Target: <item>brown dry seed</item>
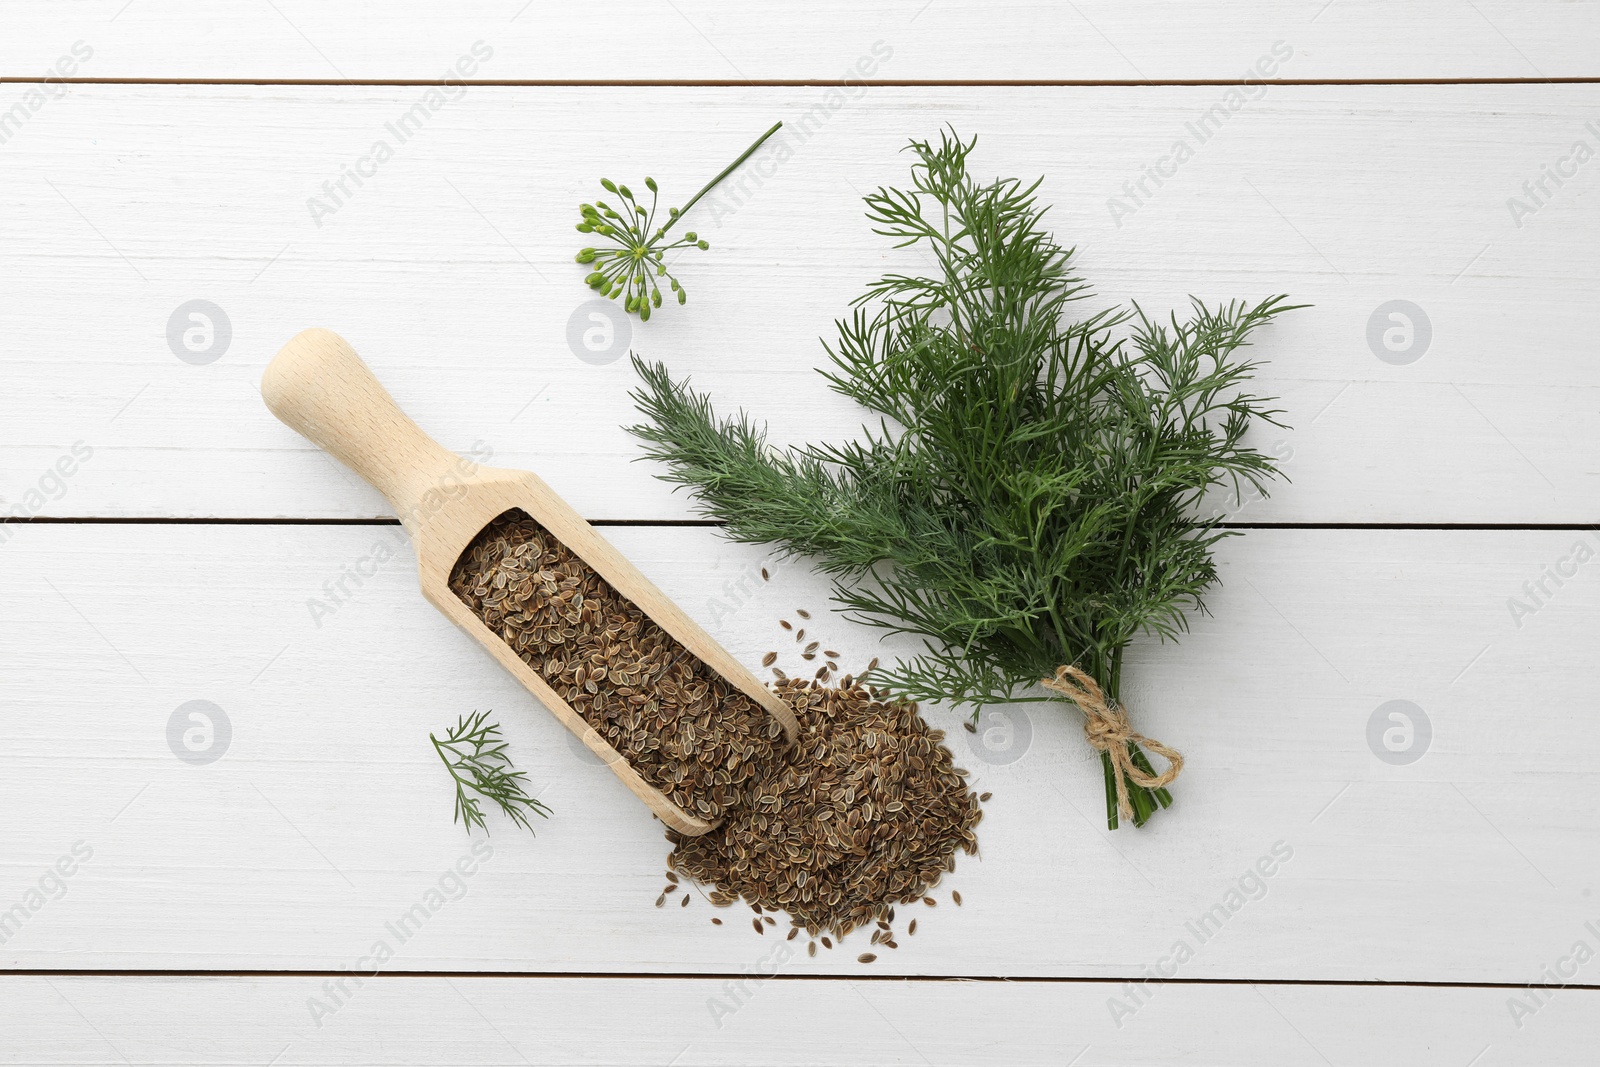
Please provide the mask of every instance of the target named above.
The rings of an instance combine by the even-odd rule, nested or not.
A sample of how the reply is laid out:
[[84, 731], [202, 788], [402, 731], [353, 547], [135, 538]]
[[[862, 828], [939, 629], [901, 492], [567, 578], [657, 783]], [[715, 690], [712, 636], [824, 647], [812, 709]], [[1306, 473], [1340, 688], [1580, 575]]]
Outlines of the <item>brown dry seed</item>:
[[976, 734], [976, 727], [971, 721], [964, 721], [962, 725], [965, 731], [971, 734]]
[[674, 883], [666, 886], [663, 891], [664, 894], [669, 894], [676, 891], [679, 887]]
[[752, 923], [753, 927], [758, 934], [764, 934], [764, 927], [759, 919], [752, 919]]
[[959, 891], [952, 890], [952, 900], [955, 905], [961, 906], [962, 902], [962, 898]]
[[690, 897], [686, 895], [680, 899], [680, 907], [687, 907], [689, 903]]
[[869, 964], [873, 962], [878, 958], [874, 953], [867, 952], [858, 956], [858, 962], [865, 964]]
[[457, 560], [450, 576], [450, 589], [651, 785], [677, 806], [716, 822], [744, 799], [760, 768], [770, 762], [783, 743], [782, 727], [756, 703], [699, 660], [529, 515], [513, 508], [486, 525]]
[[674, 873], [670, 871], [665, 873], [666, 880], [675, 885], [679, 883], [679, 877]]
[[909, 924], [907, 931], [908, 935], [914, 935], [917, 927], [917, 919], [912, 919]]
[[808, 956], [813, 957], [816, 955], [816, 942], [813, 941], [808, 944]]
[[769, 652], [762, 658], [762, 666], [770, 666], [775, 663], [778, 656], [777, 652]]
[[775, 920], [770, 915], [764, 915], [762, 918], [762, 922], [768, 925], [775, 926], [776, 924]]
[[769, 580], [770, 577], [767, 569], [763, 567], [760, 572], [763, 579], [765, 581]]
[[655, 903], [655, 907], [659, 908], [663, 906], [665, 901], [665, 894], [660, 894]]
[[937, 903], [935, 899], [930, 896], [924, 896], [922, 899], [924, 904], [929, 907], [936, 907]]
[[811, 619], [811, 614], [806, 609], [796, 609], [796, 613], [801, 617], [807, 619]]
[[799, 931], [799, 927], [792, 927], [789, 933], [784, 940], [793, 940], [797, 935]]
[[840, 656], [839, 652], [824, 650], [823, 654], [826, 658], [837, 660]]
[[914, 704], [863, 688], [829, 689], [816, 682], [790, 681], [772, 689], [793, 707], [801, 727], [796, 743], [759, 767], [742, 799], [710, 833], [691, 838], [668, 832], [674, 850], [668, 866], [710, 888], [710, 902], [721, 907], [741, 897], [755, 909], [786, 913], [795, 928], [803, 927], [826, 948], [856, 927], [875, 926], [881, 942], [894, 937], [879, 924], [896, 904], [921, 900], [953, 867], [956, 851], [977, 852], [975, 829], [982, 816], [975, 797], [953, 773], [953, 762], [941, 732], [930, 729]]
[[722, 925], [722, 920], [717, 917], [712, 917], [710, 922], [714, 925]]
[[993, 796], [992, 792], [986, 791], [981, 793], [979, 797], [980, 802], [986, 802]]
[[786, 620], [780, 620], [780, 625], [783, 629], [788, 630], [793, 630], [793, 625]]

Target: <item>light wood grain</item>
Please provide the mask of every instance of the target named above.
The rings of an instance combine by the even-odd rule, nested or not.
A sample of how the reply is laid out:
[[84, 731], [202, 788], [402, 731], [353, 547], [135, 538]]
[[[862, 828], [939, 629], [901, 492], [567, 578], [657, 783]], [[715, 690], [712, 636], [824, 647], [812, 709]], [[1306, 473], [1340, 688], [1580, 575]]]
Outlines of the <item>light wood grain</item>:
[[[0, 213], [12, 288], [0, 311], [5, 388], [0, 394], [0, 490], [5, 510], [50, 516], [385, 516], [382, 498], [262, 412], [254, 383], [283, 338], [316, 321], [349, 336], [421, 427], [458, 454], [485, 444], [495, 465], [534, 470], [589, 519], [664, 519], [690, 516], [621, 427], [635, 419], [627, 361], [591, 366], [569, 348], [569, 329], [588, 328], [575, 210], [601, 176], [656, 176], [668, 191], [691, 191], [777, 117], [793, 121], [822, 98], [823, 89], [473, 89], [439, 115], [319, 228], [306, 204], [418, 100], [419, 89], [81, 87], [40, 113], [5, 148]], [[1183, 305], [1189, 292], [1212, 301], [1282, 292], [1314, 305], [1260, 335], [1265, 391], [1283, 396], [1291, 432], [1263, 428], [1256, 440], [1285, 456], [1293, 483], [1232, 511], [1241, 520], [1316, 522], [1586, 522], [1595, 516], [1600, 364], [1586, 356], [1600, 323], [1591, 291], [1600, 263], [1593, 163], [1518, 229], [1505, 204], [1600, 113], [1600, 88], [1583, 87], [1277, 87], [1239, 113], [1119, 228], [1105, 206], [1218, 98], [1218, 89], [876, 89], [840, 111], [756, 188], [701, 204], [712, 250], [679, 261], [691, 301], [632, 328], [632, 348], [771, 421], [775, 441], [839, 439], [858, 428], [861, 415], [814, 373], [833, 319], [877, 273], [924, 266], [912, 253], [893, 255], [860, 216], [859, 193], [905, 177], [904, 139], [949, 121], [980, 137], [977, 172], [1041, 175], [1058, 235], [1079, 245], [1082, 267], [1107, 300], [1139, 299], [1152, 313]], [[218, 302], [233, 321], [232, 347], [209, 366], [184, 363], [167, 347], [168, 316], [196, 297]], [[1431, 350], [1406, 367], [1380, 362], [1366, 342], [1368, 318], [1395, 298], [1420, 303], [1434, 324]], [[64, 481], [48, 472], [79, 439], [95, 454]]]
[[10, 44], [0, 74], [43, 77], [75, 38], [93, 43], [95, 54], [79, 76], [161, 78], [441, 79], [454, 73], [458, 58], [476, 39], [490, 43], [495, 56], [474, 76], [501, 79], [652, 80], [845, 79], [875, 40], [892, 45], [894, 55], [872, 77], [926, 80], [1000, 79], [1091, 80], [1238, 79], [1276, 39], [1292, 41], [1302, 54], [1282, 76], [1319, 79], [1595, 76], [1600, 17], [1592, 3], [1540, 3], [1535, 0], [1438, 0], [1401, 4], [1370, 0], [1206, 0], [1176, 5], [1155, 2], [984, 0], [822, 0], [804, 5], [731, 5], [702, 0], [619, 0], [601, 14], [547, 0], [459, 0], [444, 6], [415, 0], [274, 0], [272, 4], [244, 5], [218, 0], [38, 0], [5, 6], [0, 28]]
[[791, 743], [799, 732], [792, 710], [715, 642], [532, 472], [487, 468], [443, 448], [405, 415], [347, 342], [330, 331], [312, 328], [295, 335], [277, 354], [264, 372], [261, 388], [266, 405], [282, 421], [334, 455], [384, 495], [410, 537], [424, 597], [460, 629], [475, 639], [670, 828], [693, 837], [709, 831], [716, 823], [681, 808], [649, 783], [498, 634], [489, 629], [450, 587], [451, 573], [472, 541], [495, 519], [516, 509], [531, 517], [693, 655], [775, 718]]
[[[469, 840], [450, 820], [450, 785], [426, 738], [461, 712], [492, 708], [553, 817], [532, 837], [495, 823], [492, 856], [396, 955], [400, 969], [734, 973], [773, 943], [697, 896], [687, 908], [654, 909], [667, 849], [659, 824], [513, 680], [420, 599], [398, 527], [22, 526], [0, 550], [7, 655], [0, 659], [0, 811], [0, 911], [81, 838], [95, 855], [0, 951], [10, 967], [337, 968], [355, 963], [468, 852]], [[1026, 706], [1032, 740], [1009, 750], [996, 722], [969, 736], [949, 709], [928, 710], [989, 801], [978, 859], [963, 858], [912, 936], [869, 968], [874, 974], [1130, 977], [1159, 962], [1182, 939], [1197, 949], [1182, 978], [1530, 982], [1600, 915], [1591, 891], [1600, 879], [1599, 722], [1593, 713], [1600, 592], [1590, 560], [1529, 615], [1514, 621], [1507, 603], [1548, 568], [1571, 567], [1574, 532], [1257, 531], [1225, 545], [1222, 586], [1183, 644], [1135, 648], [1124, 682], [1137, 726], [1187, 755], [1174, 807], [1142, 831], [1105, 832], [1100, 770], [1075, 718], [1054, 707]], [[618, 548], [746, 665], [772, 650], [793, 674], [800, 647], [776, 623], [799, 606], [814, 611], [807, 633], [841, 652], [845, 670], [903, 648], [825, 614], [825, 584], [803, 567], [722, 542], [711, 530], [632, 527], [608, 531]], [[232, 721], [232, 747], [208, 766], [181, 762], [167, 746], [168, 718], [192, 699], [213, 700]], [[1413, 701], [1433, 722], [1431, 748], [1409, 767], [1380, 762], [1367, 743], [1373, 713], [1393, 699]], [[1186, 926], [1224, 904], [1276, 845], [1294, 853], [1204, 944]], [[862, 945], [795, 960], [796, 974], [853, 974]], [[350, 572], [365, 575], [318, 625], [307, 603]]]
[[0, 1021], [6, 1024], [8, 1062], [43, 1065], [272, 1063], [290, 1067], [307, 1064], [462, 1064], [731, 1065], [907, 1064], [916, 1067], [1061, 1067], [1192, 1067], [1201, 1063], [1243, 1067], [1326, 1067], [1331, 1064], [1404, 1064], [1408, 1067], [1480, 1067], [1587, 1062], [1600, 992], [1564, 989], [1516, 1028], [1505, 1003], [1518, 994], [1506, 990], [1399, 987], [1159, 986], [1144, 1007], [1117, 1027], [1106, 1005], [1126, 994], [1116, 983], [971, 983], [744, 980], [743, 992], [726, 980], [394, 978], [366, 982], [317, 1026], [307, 1004], [331, 1001], [319, 978], [178, 979], [160, 978], [13, 977], [0, 979]]

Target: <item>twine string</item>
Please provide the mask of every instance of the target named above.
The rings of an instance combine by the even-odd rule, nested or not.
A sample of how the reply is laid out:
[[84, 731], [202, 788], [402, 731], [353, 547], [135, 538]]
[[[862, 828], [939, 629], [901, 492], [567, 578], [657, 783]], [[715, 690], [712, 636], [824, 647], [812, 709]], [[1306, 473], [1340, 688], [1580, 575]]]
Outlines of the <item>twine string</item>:
[[[1089, 744], [1099, 751], [1108, 754], [1113, 771], [1119, 814], [1123, 820], [1132, 819], [1133, 813], [1128, 794], [1127, 782], [1152, 790], [1166, 787], [1177, 778], [1183, 766], [1183, 757], [1177, 751], [1132, 730], [1125, 707], [1107, 699], [1099, 684], [1087, 673], [1073, 666], [1059, 666], [1054, 676], [1042, 680], [1042, 686], [1066, 697], [1084, 713], [1084, 731]], [[1147, 774], [1135, 763], [1129, 750], [1130, 743], [1139, 744], [1169, 761], [1169, 769], [1158, 775]]]

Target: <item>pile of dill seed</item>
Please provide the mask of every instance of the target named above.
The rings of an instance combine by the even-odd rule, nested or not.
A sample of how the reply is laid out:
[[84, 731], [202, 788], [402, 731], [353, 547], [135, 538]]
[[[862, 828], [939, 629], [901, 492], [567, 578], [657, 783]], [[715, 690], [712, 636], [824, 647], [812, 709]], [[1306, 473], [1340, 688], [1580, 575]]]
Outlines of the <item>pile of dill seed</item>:
[[495, 633], [504, 640], [647, 781], [685, 811], [713, 821], [744, 799], [754, 779], [773, 765], [783, 738], [781, 723], [693, 655], [525, 512], [513, 510], [492, 521], [469, 545], [452, 570], [450, 589]]
[[893, 926], [896, 904], [934, 900], [927, 894], [954, 865], [957, 850], [974, 853], [981, 808], [943, 742], [944, 732], [928, 728], [915, 703], [891, 699], [846, 677], [838, 688], [826, 688], [817, 680], [779, 682], [775, 691], [794, 707], [801, 729], [795, 745], [759, 766], [742, 802], [728, 809], [723, 822], [705, 835], [689, 837], [669, 831], [669, 868], [709, 887], [711, 902], [725, 907], [742, 898], [754, 908], [757, 933], [777, 923], [768, 913], [788, 912], [792, 938], [802, 929], [831, 948], [831, 940], [867, 924], [877, 924], [872, 943], [897, 948]]

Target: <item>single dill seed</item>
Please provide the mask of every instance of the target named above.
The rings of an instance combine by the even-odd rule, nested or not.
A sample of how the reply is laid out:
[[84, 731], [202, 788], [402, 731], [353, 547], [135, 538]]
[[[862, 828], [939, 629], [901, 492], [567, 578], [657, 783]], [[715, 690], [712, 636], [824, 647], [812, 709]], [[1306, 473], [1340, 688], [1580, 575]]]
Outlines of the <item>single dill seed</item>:
[[804, 609], [796, 609], [796, 613], [801, 617], [807, 619], [811, 618], [810, 612]]
[[916, 919], [912, 919], [909, 924], [907, 931], [908, 935], [914, 935], [918, 924]]
[[687, 894], [680, 899], [680, 908], [687, 907], [691, 898]]
[[663, 907], [666, 898], [664, 893], [659, 895], [655, 902], [655, 907], [659, 908]]
[[815, 957], [817, 947], [816, 942], [813, 941], [808, 944], [808, 956]]
[[769, 652], [762, 658], [762, 666], [770, 666], [777, 661], [778, 655], [776, 652]]
[[764, 566], [760, 571], [763, 581], [767, 581], [770, 577], [767, 569]]
[[989, 791], [982, 792], [979, 797], [980, 802], [986, 802], [991, 799], [993, 794]]
[[962, 725], [964, 730], [970, 734], [976, 734], [976, 726], [970, 721], [963, 721]]
[[722, 926], [722, 920], [718, 917], [712, 917], [710, 921], [714, 925]]
[[679, 883], [679, 877], [673, 872], [669, 871], [665, 874], [666, 880], [675, 885]]
[[953, 890], [951, 895], [953, 903], [958, 906], [961, 906], [962, 902], [962, 897], [959, 891]]
[[752, 926], [758, 934], [764, 934], [765, 928], [759, 919], [752, 919]]
[[937, 903], [935, 899], [930, 896], [923, 896], [922, 901], [927, 907], [936, 907]]
[[869, 964], [875, 961], [877, 958], [876, 954], [868, 952], [858, 956], [858, 962], [865, 964]]
[[783, 629], [788, 630], [792, 630], [793, 626], [786, 620], [780, 620], [779, 624]]

